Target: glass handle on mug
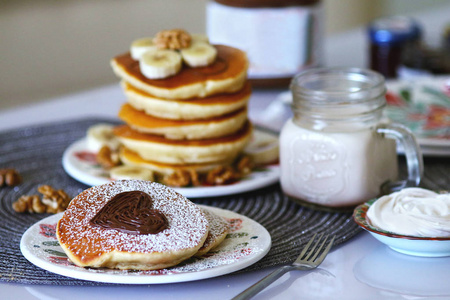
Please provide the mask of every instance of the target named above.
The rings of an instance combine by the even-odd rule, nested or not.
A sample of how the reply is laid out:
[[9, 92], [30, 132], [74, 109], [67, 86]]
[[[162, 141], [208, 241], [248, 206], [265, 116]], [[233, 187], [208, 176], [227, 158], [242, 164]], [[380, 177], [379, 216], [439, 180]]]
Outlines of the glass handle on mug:
[[418, 186], [423, 176], [424, 169], [422, 153], [418, 144], [412, 132], [407, 128], [399, 124], [384, 124], [377, 127], [377, 132], [384, 134], [388, 138], [395, 139], [402, 145], [406, 159], [408, 173], [408, 177], [405, 181], [389, 182], [383, 186], [383, 192], [392, 192], [407, 187], [413, 187]]

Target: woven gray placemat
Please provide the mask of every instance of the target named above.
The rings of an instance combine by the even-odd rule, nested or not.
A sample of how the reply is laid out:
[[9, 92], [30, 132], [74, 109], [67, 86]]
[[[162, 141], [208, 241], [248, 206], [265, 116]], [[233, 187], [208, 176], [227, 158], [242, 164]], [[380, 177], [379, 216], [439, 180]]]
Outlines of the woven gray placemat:
[[[22, 256], [19, 247], [21, 236], [26, 229], [39, 220], [49, 215], [43, 214], [20, 214], [13, 211], [11, 204], [22, 195], [36, 194], [38, 185], [48, 184], [58, 189], [63, 189], [72, 197], [89, 187], [68, 176], [64, 171], [61, 164], [62, 153], [70, 144], [84, 136], [88, 127], [99, 122], [115, 122], [112, 120], [96, 119], [79, 120], [62, 122], [26, 128], [0, 133], [0, 168], [12, 167], [18, 170], [23, 178], [23, 183], [18, 186], [0, 188], [0, 281], [31, 284], [77, 285], [100, 285], [98, 283], [69, 278], [48, 272], [33, 265]], [[242, 194], [204, 199], [191, 199], [196, 203], [214, 206], [238, 212], [251, 218], [263, 225], [272, 235], [272, 247], [268, 254], [259, 262], [243, 270], [244, 272], [288, 263], [294, 260], [302, 247], [315, 231], [338, 235], [334, 245], [342, 244], [361, 231], [353, 221], [350, 213], [329, 213], [312, 210], [289, 201], [283, 194], [278, 184], [266, 188]], [[447, 175], [443, 182], [448, 184], [448, 172], [441, 171], [437, 163], [437, 173]]]

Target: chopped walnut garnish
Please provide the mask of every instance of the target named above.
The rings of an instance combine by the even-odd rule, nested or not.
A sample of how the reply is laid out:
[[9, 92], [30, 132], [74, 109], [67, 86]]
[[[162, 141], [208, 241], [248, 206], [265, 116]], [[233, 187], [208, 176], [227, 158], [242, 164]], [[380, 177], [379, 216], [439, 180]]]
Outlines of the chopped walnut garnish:
[[200, 186], [201, 184], [198, 173], [194, 170], [177, 170], [171, 174], [164, 177], [163, 182], [164, 184], [175, 187], [183, 187], [191, 185], [196, 186]]
[[56, 213], [64, 211], [67, 207], [70, 201], [69, 196], [62, 190], [55, 190], [50, 186], [46, 185], [38, 186], [38, 191], [44, 196], [40, 199], [39, 195], [26, 195], [22, 196], [16, 201], [12, 205], [13, 209], [17, 212], [42, 213]]
[[230, 166], [220, 166], [215, 168], [208, 172], [206, 179], [206, 182], [211, 185], [221, 185], [229, 183], [236, 180], [237, 178], [236, 173], [232, 167]]
[[252, 164], [251, 160], [249, 156], [243, 156], [237, 163], [236, 169], [240, 175], [240, 176], [244, 176], [250, 174], [252, 170]]
[[189, 170], [190, 175], [191, 183], [193, 186], [199, 186], [201, 185], [201, 181], [198, 173], [194, 170]]
[[190, 46], [191, 42], [191, 38], [190, 34], [185, 31], [181, 29], [175, 29], [171, 30], [165, 30], [158, 32], [153, 41], [158, 49], [169, 49], [176, 50], [186, 48]]
[[3, 186], [12, 186], [20, 184], [22, 181], [22, 179], [19, 173], [14, 169], [0, 169], [0, 187]]
[[118, 153], [114, 151], [113, 151], [107, 146], [103, 146], [99, 151], [97, 154], [96, 158], [98, 163], [105, 169], [109, 169], [115, 166], [119, 165], [120, 162]]

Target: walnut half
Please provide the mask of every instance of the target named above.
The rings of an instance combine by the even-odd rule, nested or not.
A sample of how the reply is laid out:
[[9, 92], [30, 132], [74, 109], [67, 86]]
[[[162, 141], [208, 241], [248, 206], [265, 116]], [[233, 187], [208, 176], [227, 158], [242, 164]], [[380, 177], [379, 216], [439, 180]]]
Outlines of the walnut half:
[[170, 30], [164, 30], [157, 33], [153, 41], [158, 49], [169, 49], [176, 50], [186, 48], [190, 46], [191, 42], [191, 38], [190, 34], [185, 31], [181, 29], [174, 29]]
[[14, 186], [19, 184], [23, 181], [19, 173], [14, 169], [0, 169], [0, 187], [5, 186]]
[[175, 172], [167, 176], [163, 179], [164, 184], [175, 187], [183, 187], [191, 185], [195, 186], [199, 186], [200, 182], [198, 174], [195, 170], [176, 170]]
[[22, 212], [35, 213], [56, 213], [64, 211], [67, 207], [71, 199], [63, 190], [54, 190], [51, 186], [47, 185], [43, 185], [38, 187], [38, 192], [43, 195], [42, 199], [37, 195], [23, 195], [16, 201], [12, 205], [13, 209], [17, 212], [24, 213]]

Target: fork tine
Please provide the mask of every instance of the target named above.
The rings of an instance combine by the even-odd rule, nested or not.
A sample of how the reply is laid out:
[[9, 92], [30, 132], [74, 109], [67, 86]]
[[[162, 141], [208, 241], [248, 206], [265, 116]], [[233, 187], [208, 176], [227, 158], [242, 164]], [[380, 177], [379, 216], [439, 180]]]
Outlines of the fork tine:
[[322, 254], [319, 257], [315, 263], [318, 265], [320, 265], [327, 255], [330, 250], [332, 246], [336, 236], [334, 235], [328, 245], [324, 250]]
[[[319, 243], [322, 238], [323, 234], [324, 233], [320, 234], [317, 240], [314, 245], [310, 250], [308, 254], [304, 259], [304, 260], [308, 260], [309, 262], [311, 255], [313, 255], [315, 251], [315, 250]], [[320, 251], [320, 250], [321, 249], [317, 250]]]
[[[314, 261], [322, 249], [326, 242], [329, 236], [327, 234], [319, 247], [315, 252], [314, 250], [314, 254], [313, 257], [308, 261]], [[324, 234], [322, 234], [317, 242], [317, 244], [318, 244], [323, 235]]]
[[301, 254], [298, 257], [296, 261], [297, 262], [301, 260], [302, 260], [302, 258], [306, 253], [313, 242], [317, 235], [318, 234], [314, 234], [313, 236], [305, 246], [302, 250]]

